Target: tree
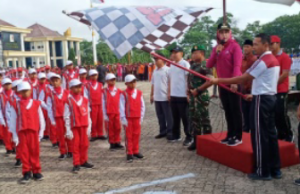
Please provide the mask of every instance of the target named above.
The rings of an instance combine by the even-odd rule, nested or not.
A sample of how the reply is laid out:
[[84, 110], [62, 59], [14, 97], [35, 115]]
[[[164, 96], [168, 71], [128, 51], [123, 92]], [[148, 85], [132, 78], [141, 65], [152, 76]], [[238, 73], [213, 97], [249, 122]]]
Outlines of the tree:
[[73, 48], [70, 48], [69, 51], [69, 55], [68, 60], [72, 61], [74, 64], [77, 64], [76, 60], [76, 56], [75, 51]]

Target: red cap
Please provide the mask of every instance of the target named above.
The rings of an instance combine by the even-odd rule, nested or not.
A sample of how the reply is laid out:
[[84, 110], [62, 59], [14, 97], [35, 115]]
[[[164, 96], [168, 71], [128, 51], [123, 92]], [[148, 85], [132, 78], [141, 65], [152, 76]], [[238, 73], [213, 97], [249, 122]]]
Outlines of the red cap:
[[22, 72], [23, 70], [23, 68], [22, 67], [18, 67], [17, 70], [18, 72]]
[[46, 65], [45, 68], [46, 70], [50, 70], [50, 66], [48, 65]]
[[272, 36], [271, 37], [271, 43], [280, 43], [281, 41], [281, 40], [278, 36], [274, 35]]

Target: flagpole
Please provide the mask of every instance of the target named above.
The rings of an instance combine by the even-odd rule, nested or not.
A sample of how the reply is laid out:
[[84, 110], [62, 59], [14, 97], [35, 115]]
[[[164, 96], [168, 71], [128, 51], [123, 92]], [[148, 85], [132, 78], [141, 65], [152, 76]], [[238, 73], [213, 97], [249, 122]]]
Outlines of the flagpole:
[[[92, 39], [93, 53], [93, 57], [94, 65], [97, 65], [98, 60], [97, 57], [96, 43], [95, 36], [95, 32], [92, 26], [91, 25], [92, 33]], [[93, 8], [92, 0], [90, 0], [90, 7]]]
[[226, 25], [227, 21], [226, 7], [226, 0], [223, 0], [223, 25]]

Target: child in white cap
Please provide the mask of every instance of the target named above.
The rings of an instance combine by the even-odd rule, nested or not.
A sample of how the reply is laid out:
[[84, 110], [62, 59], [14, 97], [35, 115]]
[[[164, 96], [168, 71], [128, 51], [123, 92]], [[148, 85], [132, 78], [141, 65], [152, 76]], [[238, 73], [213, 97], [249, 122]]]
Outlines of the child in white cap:
[[22, 82], [17, 86], [17, 90], [20, 94], [20, 100], [15, 101], [12, 108], [10, 113], [12, 122], [11, 125], [11, 130], [13, 135], [13, 139], [14, 143], [18, 146], [19, 151], [21, 152], [22, 170], [23, 177], [20, 181], [20, 183], [25, 184], [29, 182], [32, 177], [33, 172], [33, 178], [38, 181], [44, 179], [41, 173], [40, 158], [39, 160], [40, 150], [39, 141], [42, 139], [45, 128], [45, 123], [40, 101], [31, 99], [31, 85], [27, 82]]
[[145, 106], [142, 92], [136, 89], [136, 76], [130, 74], [125, 77], [125, 83], [127, 88], [121, 96], [120, 103], [120, 109], [121, 123], [125, 129], [126, 137], [126, 141], [127, 161], [132, 162], [134, 158], [141, 159], [145, 157], [140, 153], [139, 148], [139, 144], [141, 132], [141, 126], [145, 113]]

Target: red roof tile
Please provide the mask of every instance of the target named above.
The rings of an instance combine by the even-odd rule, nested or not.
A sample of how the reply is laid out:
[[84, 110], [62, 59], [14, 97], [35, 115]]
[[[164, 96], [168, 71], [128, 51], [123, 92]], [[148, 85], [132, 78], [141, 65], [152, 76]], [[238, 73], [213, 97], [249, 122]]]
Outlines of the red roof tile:
[[7, 26], [15, 27], [15, 26], [5, 21], [0, 19], [0, 25]]
[[51, 30], [41, 25], [36, 23], [36, 24], [33, 25], [28, 27], [28, 29], [32, 29], [31, 33], [27, 34], [27, 37], [61, 37], [63, 36], [56, 31]]

